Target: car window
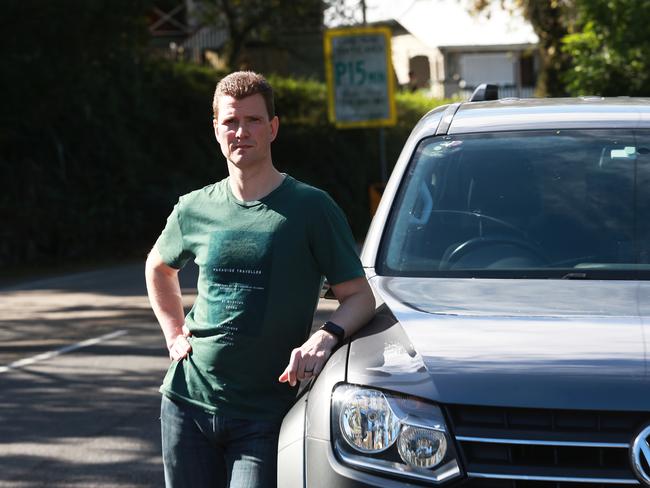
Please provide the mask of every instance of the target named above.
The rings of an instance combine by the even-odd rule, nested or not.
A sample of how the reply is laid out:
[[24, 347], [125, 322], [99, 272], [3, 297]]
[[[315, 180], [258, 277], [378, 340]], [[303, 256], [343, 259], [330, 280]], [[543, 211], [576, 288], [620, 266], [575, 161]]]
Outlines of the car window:
[[383, 239], [377, 269], [380, 274], [412, 276], [558, 277], [581, 278], [598, 277], [625, 278], [650, 273], [650, 226], [648, 222], [650, 170], [650, 131], [612, 130], [555, 130], [463, 135], [426, 138], [418, 145], [396, 198]]

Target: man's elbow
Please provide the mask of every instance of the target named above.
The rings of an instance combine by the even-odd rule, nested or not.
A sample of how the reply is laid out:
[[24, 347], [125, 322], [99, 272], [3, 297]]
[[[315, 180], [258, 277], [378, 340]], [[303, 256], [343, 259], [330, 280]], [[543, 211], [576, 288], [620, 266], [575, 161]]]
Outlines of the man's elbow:
[[160, 275], [171, 276], [175, 275], [178, 271], [165, 263], [162, 258], [160, 254], [154, 246], [147, 257], [145, 264], [145, 275], [148, 279], [156, 275]]
[[376, 301], [374, 295], [370, 286], [368, 282], [364, 280], [360, 288], [357, 292], [358, 299], [357, 303], [360, 309], [364, 324], [370, 321], [375, 314], [376, 308]]
[[375, 315], [376, 309], [376, 302], [375, 297], [369, 285], [368, 285], [367, 289], [366, 294], [367, 309], [368, 321]]
[[376, 299], [371, 289], [369, 298], [370, 306], [371, 313], [374, 314], [376, 309]]
[[148, 254], [145, 263], [145, 276], [149, 277], [154, 273], [159, 266], [158, 260], [156, 256], [157, 252], [156, 253], [154, 247]]

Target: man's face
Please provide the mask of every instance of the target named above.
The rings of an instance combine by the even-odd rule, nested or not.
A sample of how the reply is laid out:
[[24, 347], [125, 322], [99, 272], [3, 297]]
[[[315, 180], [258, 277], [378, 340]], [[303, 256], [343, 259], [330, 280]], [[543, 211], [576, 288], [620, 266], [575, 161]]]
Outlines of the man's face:
[[277, 116], [270, 120], [267, 111], [262, 95], [256, 94], [239, 100], [229, 96], [223, 96], [218, 99], [218, 115], [214, 122], [215, 135], [220, 145], [223, 154], [229, 162], [241, 169], [262, 164], [272, 164], [270, 146], [277, 134], [279, 122]]

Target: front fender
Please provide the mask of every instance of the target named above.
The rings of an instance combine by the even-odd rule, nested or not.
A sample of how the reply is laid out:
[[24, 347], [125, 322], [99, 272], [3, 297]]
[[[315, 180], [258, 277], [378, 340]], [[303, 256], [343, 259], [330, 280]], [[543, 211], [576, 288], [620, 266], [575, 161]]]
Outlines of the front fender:
[[302, 488], [304, 485], [304, 437], [305, 415], [308, 393], [301, 396], [298, 400], [285, 416], [282, 423], [278, 444], [277, 473], [277, 486], [289, 488]]
[[320, 439], [329, 439], [330, 425], [329, 408], [333, 386], [339, 382], [344, 381], [348, 349], [347, 343], [332, 354], [323, 370], [306, 393], [299, 397], [297, 401], [285, 416], [282, 422], [278, 444], [277, 486], [284, 488], [302, 488], [306, 485], [305, 478], [305, 440], [307, 436], [314, 436]]

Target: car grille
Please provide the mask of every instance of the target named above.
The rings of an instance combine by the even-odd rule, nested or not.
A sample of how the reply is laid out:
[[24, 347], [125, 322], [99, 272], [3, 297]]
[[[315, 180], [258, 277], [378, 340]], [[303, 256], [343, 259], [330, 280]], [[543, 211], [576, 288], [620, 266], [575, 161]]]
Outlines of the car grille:
[[460, 406], [446, 406], [446, 408], [468, 477], [469, 485], [484, 488], [582, 488], [600, 486], [604, 488], [625, 487], [630, 488], [639, 483], [633, 474], [629, 460], [629, 446], [636, 432], [650, 421], [650, 412], [606, 412]]

